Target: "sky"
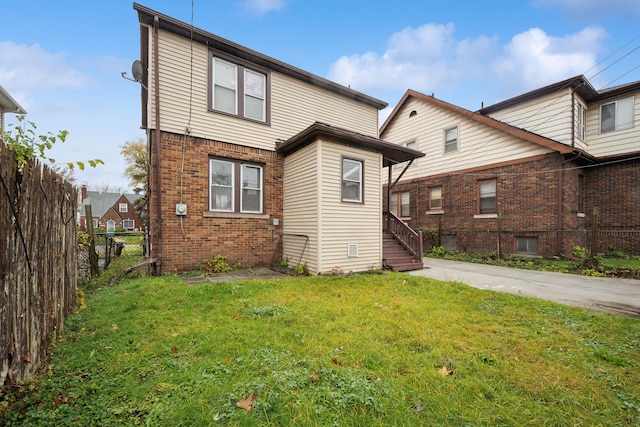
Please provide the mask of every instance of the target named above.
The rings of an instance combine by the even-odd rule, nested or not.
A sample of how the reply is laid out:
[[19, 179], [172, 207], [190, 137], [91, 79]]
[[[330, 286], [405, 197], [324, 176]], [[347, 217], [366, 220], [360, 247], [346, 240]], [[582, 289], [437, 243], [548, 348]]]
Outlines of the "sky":
[[[405, 0], [401, 2], [365, 0], [139, 0], [142, 5], [289, 64], [387, 102], [390, 106], [381, 112], [380, 125], [409, 88], [473, 111], [500, 101], [583, 73], [597, 90], [640, 80], [640, 0], [447, 0]], [[120, 150], [123, 143], [146, 138], [141, 126], [140, 84], [123, 78], [122, 72], [131, 77], [131, 63], [139, 57], [139, 22], [131, 1], [117, 0], [24, 0], [18, 1], [0, 0], [0, 85], [28, 112], [26, 118], [37, 125], [36, 134], [68, 130], [66, 142], [56, 144], [49, 154], [58, 165], [98, 158], [106, 164], [74, 173], [76, 184], [103, 191], [130, 191]], [[5, 114], [5, 120], [16, 125], [15, 114]]]

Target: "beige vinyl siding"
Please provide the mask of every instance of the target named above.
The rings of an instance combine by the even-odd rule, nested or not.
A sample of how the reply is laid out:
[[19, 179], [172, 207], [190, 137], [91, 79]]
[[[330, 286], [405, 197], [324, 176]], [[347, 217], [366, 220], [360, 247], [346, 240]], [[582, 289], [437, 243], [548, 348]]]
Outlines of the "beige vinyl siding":
[[[283, 257], [295, 264], [300, 258], [300, 246], [303, 240], [287, 235], [300, 234], [310, 237], [300, 262], [306, 262], [310, 273], [326, 273], [337, 267], [347, 272], [382, 268], [382, 184], [381, 180], [382, 160], [381, 155], [355, 149], [327, 141], [318, 141], [284, 158], [284, 170]], [[364, 161], [364, 203], [346, 203], [341, 201], [341, 173], [343, 156]], [[347, 257], [348, 244], [358, 244], [358, 257]]]
[[[589, 154], [597, 157], [639, 152], [640, 150], [640, 140], [638, 137], [640, 126], [640, 91], [636, 93], [625, 95], [618, 98], [614, 98], [598, 103], [590, 104], [587, 117], [587, 138], [589, 142]], [[600, 133], [600, 106], [630, 96], [634, 96], [634, 124], [632, 128], [616, 131], [604, 133]]]
[[[382, 165], [382, 158], [380, 154], [359, 150], [335, 143], [322, 141], [322, 180], [320, 233], [321, 237], [320, 272], [329, 272], [336, 267], [341, 268], [345, 273], [351, 271], [366, 271], [371, 268], [379, 270], [382, 266], [382, 183], [381, 179]], [[363, 181], [364, 185], [364, 203], [347, 203], [341, 201], [341, 174], [343, 157], [364, 161]], [[358, 244], [358, 257], [347, 257], [348, 244]]]
[[496, 112], [489, 115], [491, 117], [509, 124], [516, 127], [525, 129], [529, 131], [571, 146], [573, 133], [572, 112], [572, 98], [571, 89], [568, 88], [561, 91], [538, 98], [534, 100], [516, 105]]
[[[517, 160], [551, 152], [551, 150], [512, 136], [491, 127], [415, 98], [411, 98], [397, 114], [396, 119], [385, 131], [381, 138], [389, 142], [401, 144], [415, 139], [417, 143], [416, 149], [425, 153], [425, 157], [417, 159], [402, 178], [403, 181], [426, 176], [446, 173], [498, 163]], [[458, 150], [444, 153], [444, 130], [458, 126]], [[395, 180], [403, 168], [394, 168], [393, 175]], [[414, 117], [409, 118], [409, 112], [415, 110], [418, 114]]]
[[[182, 134], [188, 125], [193, 136], [273, 150], [276, 140], [285, 140], [318, 121], [377, 137], [378, 112], [376, 108], [276, 72], [271, 72], [271, 124], [259, 123], [209, 111], [208, 105], [209, 75], [209, 49], [200, 43], [193, 43], [193, 75], [191, 76], [190, 40], [161, 30], [159, 39], [160, 63], [160, 126], [162, 130]], [[150, 117], [154, 118], [153, 86], [150, 86]], [[155, 127], [155, 120], [149, 120], [150, 127]], [[192, 107], [190, 116], [188, 106], [190, 101]], [[190, 97], [190, 82], [193, 83]]]
[[[283, 233], [283, 258], [289, 261], [291, 267], [295, 267], [299, 264], [306, 262], [310, 272], [318, 272], [318, 251], [319, 191], [319, 171], [317, 167], [319, 159], [319, 148], [317, 144], [312, 144], [288, 156], [284, 160]], [[295, 235], [303, 235], [309, 238], [306, 247], [304, 238]]]
[[574, 141], [574, 146], [579, 149], [583, 150], [588, 151], [588, 117], [587, 120], [587, 125], [584, 139], [581, 139], [579, 136], [578, 124], [580, 119], [578, 116], [580, 114], [580, 110], [579, 105], [581, 105], [587, 109], [587, 117], [589, 114], [589, 108], [585, 102], [579, 97], [575, 94], [575, 99], [573, 115], [573, 131], [575, 136]]

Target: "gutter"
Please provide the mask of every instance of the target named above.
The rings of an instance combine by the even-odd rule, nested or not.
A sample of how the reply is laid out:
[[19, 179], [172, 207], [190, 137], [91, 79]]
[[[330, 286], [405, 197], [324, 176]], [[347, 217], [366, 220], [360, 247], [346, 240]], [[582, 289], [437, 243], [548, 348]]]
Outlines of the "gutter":
[[154, 71], [155, 111], [155, 128], [153, 142], [155, 143], [156, 155], [156, 177], [155, 175], [157, 198], [157, 230], [156, 235], [157, 239], [156, 262], [153, 266], [156, 266], [156, 275], [160, 275], [163, 247], [163, 239], [162, 234], [163, 230], [162, 211], [162, 192], [161, 188], [162, 184], [161, 175], [161, 150], [160, 111], [159, 88], [159, 42], [158, 40], [159, 18], [156, 14], [154, 17], [154, 39], [153, 43], [154, 47], [153, 63]]

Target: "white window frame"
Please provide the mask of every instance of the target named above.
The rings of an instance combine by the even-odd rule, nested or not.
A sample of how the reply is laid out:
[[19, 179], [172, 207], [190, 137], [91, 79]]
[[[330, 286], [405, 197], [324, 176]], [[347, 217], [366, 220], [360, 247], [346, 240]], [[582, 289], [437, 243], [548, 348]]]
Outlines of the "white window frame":
[[[448, 153], [455, 152], [459, 150], [459, 126], [453, 126], [455, 127], [448, 128], [444, 130], [444, 142], [443, 149], [444, 153]], [[450, 138], [450, 133], [455, 130], [455, 138]]]
[[[131, 219], [126, 219], [122, 220], [122, 228], [127, 229], [131, 229], [135, 228], [135, 221]], [[127, 226], [127, 224], [130, 224], [130, 226]]]
[[[234, 192], [235, 184], [235, 162], [226, 160], [212, 158], [209, 161], [209, 210], [215, 212], [235, 212], [235, 190]], [[231, 168], [230, 177], [231, 175], [231, 181], [230, 185], [215, 184], [213, 181], [213, 164], [216, 162], [228, 164], [232, 167]], [[230, 200], [231, 202], [229, 209], [223, 209], [214, 207], [214, 194], [213, 187], [228, 188], [231, 190]]]
[[[497, 213], [497, 179], [489, 179], [485, 180], [478, 181], [478, 214], [492, 214]], [[482, 199], [488, 199], [492, 197], [494, 201], [493, 206], [493, 210], [483, 211], [482, 204]], [[493, 183], [493, 191], [486, 192], [486, 187], [483, 193], [483, 185]]]
[[[634, 95], [630, 97], [627, 97], [603, 104], [600, 107], [600, 133], [606, 133], [633, 128], [634, 127], [635, 103]], [[613, 127], [611, 128], [604, 129], [603, 124], [604, 115], [603, 112], [604, 108], [613, 105]], [[630, 102], [630, 111], [628, 111], [630, 116], [624, 117], [627, 115], [620, 112], [620, 106]], [[629, 122], [623, 122], [623, 120], [628, 118]], [[623, 112], [627, 114], [627, 111]]]
[[122, 213], [128, 213], [128, 204], [126, 203], [119, 203], [119, 212]]
[[[402, 144], [402, 146], [412, 149], [417, 150], [417, 142], [414, 138], [414, 140], [412, 140]], [[410, 161], [406, 161], [404, 162], [398, 163], [394, 165], [394, 168], [404, 168], [409, 162]], [[413, 165], [417, 164], [417, 160], [418, 159], [414, 160]]]
[[[264, 165], [256, 163], [230, 159], [209, 158], [209, 211], [221, 213], [237, 213], [260, 214], [264, 213]], [[230, 165], [231, 183], [227, 185], [214, 184], [212, 174], [214, 162], [224, 163]], [[215, 187], [226, 188], [230, 189], [231, 199], [231, 205], [229, 209], [214, 208], [214, 195], [213, 188]], [[244, 197], [245, 191], [257, 191], [259, 194], [259, 210], [250, 210], [245, 207]], [[257, 169], [259, 174], [259, 181], [257, 187], [244, 186], [244, 172], [246, 168]]]
[[108, 220], [106, 223], [106, 232], [109, 233], [114, 233], [115, 231], [115, 221], [113, 220]]
[[[342, 159], [341, 198], [343, 202], [363, 203], [363, 176], [364, 162], [361, 160], [344, 157]], [[358, 193], [356, 198], [348, 198], [345, 194], [345, 186], [350, 183], [356, 183], [358, 186]], [[353, 167], [358, 167], [358, 175], [357, 179], [350, 179], [346, 177], [353, 169]], [[347, 167], [352, 164], [352, 169]]]
[[[237, 77], [238, 73], [238, 66], [232, 62], [216, 57], [213, 58], [212, 83], [212, 107], [214, 110], [236, 115], [238, 111], [238, 81]], [[216, 89], [217, 87], [233, 92], [233, 98], [234, 102], [233, 109], [229, 110], [223, 109], [218, 105], [216, 105]], [[230, 82], [223, 82], [218, 80], [220, 80], [216, 74], [216, 63], [221, 63], [229, 66], [234, 69], [235, 80]]]
[[[245, 100], [244, 105], [244, 117], [262, 122], [266, 121], [266, 75], [250, 69], [244, 69], [244, 96]], [[249, 86], [247, 83], [247, 79], [249, 75], [254, 75], [260, 77], [262, 80], [262, 93], [249, 93]], [[247, 104], [248, 106], [247, 98], [255, 100], [259, 100], [261, 103], [261, 117], [253, 117], [247, 114]]]
[[[240, 211], [243, 213], [263, 213], [263, 167], [258, 165], [250, 164], [241, 164], [240, 170], [241, 176], [240, 181], [241, 185], [240, 194]], [[251, 210], [245, 208], [245, 190], [252, 191], [257, 191], [259, 195], [259, 208], [257, 211]], [[245, 186], [245, 178], [244, 180], [245, 169], [254, 169], [258, 170], [259, 181], [257, 187]]]
[[583, 141], [586, 141], [586, 137], [587, 109], [582, 103], [578, 102], [577, 104], [576, 121], [576, 136]]

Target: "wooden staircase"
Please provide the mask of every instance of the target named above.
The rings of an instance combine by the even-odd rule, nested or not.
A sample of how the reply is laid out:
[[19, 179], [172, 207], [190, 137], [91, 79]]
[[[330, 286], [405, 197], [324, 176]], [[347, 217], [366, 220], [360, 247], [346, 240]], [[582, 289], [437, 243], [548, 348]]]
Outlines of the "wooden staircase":
[[383, 267], [398, 271], [407, 271], [416, 270], [424, 268], [422, 257], [422, 233], [414, 231], [392, 214], [385, 211], [385, 228], [383, 232]]
[[383, 232], [383, 264], [385, 268], [391, 269], [394, 271], [409, 271], [423, 268], [423, 261], [417, 261], [413, 255], [399, 242], [388, 232]]

